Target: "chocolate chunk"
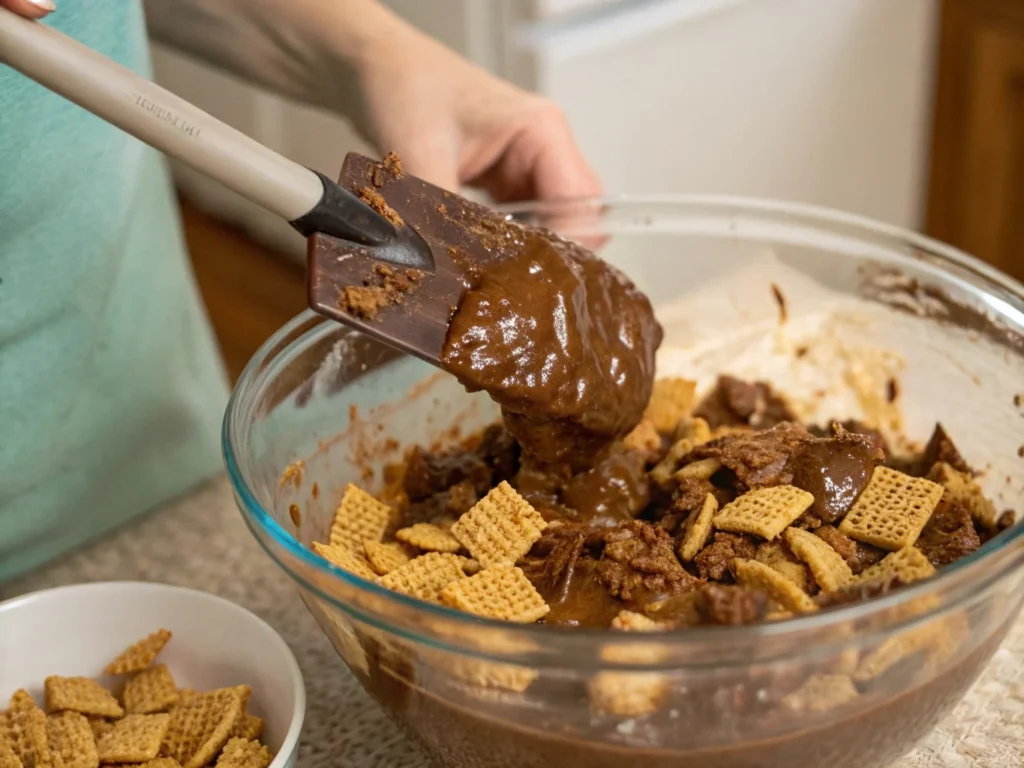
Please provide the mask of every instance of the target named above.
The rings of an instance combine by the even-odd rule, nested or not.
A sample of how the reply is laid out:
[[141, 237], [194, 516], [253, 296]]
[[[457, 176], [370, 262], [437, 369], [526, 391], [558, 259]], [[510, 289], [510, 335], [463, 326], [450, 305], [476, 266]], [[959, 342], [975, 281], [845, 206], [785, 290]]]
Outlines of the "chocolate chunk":
[[922, 477], [926, 475], [937, 462], [943, 462], [962, 472], [973, 474], [973, 470], [966, 462], [941, 424], [937, 423], [922, 455], [917, 461], [911, 474]]
[[485, 428], [476, 452], [493, 470], [492, 483], [497, 484], [503, 481], [512, 481], [518, 471], [520, 458], [520, 449], [518, 444], [504, 426], [500, 424], [495, 424]]
[[828, 438], [816, 438], [802, 445], [792, 456], [789, 462], [789, 468], [792, 472], [792, 484], [813, 494], [815, 499], [809, 512], [821, 521], [827, 523], [834, 523], [844, 517], [870, 480], [875, 466], [884, 461], [885, 455], [869, 437], [848, 432], [837, 425], [836, 436]]
[[784, 400], [773, 391], [771, 386], [763, 382], [748, 382], [726, 375], [720, 375], [717, 380], [715, 389], [704, 398], [694, 411], [694, 415], [705, 419], [712, 429], [727, 426], [749, 426], [755, 429], [767, 429], [786, 421], [794, 421], [795, 417]]
[[718, 459], [723, 466], [733, 471], [739, 481], [746, 489], [791, 484], [793, 477], [790, 461], [791, 457], [813, 439], [807, 430], [796, 424], [784, 423], [764, 431], [745, 434], [736, 434], [724, 436], [696, 448], [689, 454], [688, 459], [692, 461], [708, 458]]
[[675, 554], [672, 538], [664, 531], [646, 522], [634, 521], [620, 525], [605, 534], [605, 548], [598, 566], [598, 573], [611, 595], [626, 601], [642, 603], [650, 601], [660, 594], [690, 591], [700, 583], [683, 568]]
[[757, 548], [757, 540], [752, 536], [745, 534], [735, 534], [722, 531], [716, 531], [712, 542], [703, 549], [694, 559], [694, 563], [701, 578], [717, 581], [732, 580], [731, 564], [734, 558], [751, 559], [756, 558]]
[[763, 592], [742, 586], [708, 583], [700, 586], [697, 591], [698, 599], [696, 603], [697, 608], [704, 622], [723, 625], [740, 625], [753, 623], [763, 619], [767, 611], [767, 597]]
[[942, 501], [935, 510], [919, 536], [916, 545], [928, 558], [931, 563], [937, 567], [949, 564], [980, 548], [981, 542], [968, 509], [958, 503]]
[[882, 549], [856, 541], [839, 532], [836, 528], [830, 525], [822, 525], [813, 531], [835, 550], [849, 566], [855, 575], [860, 573], [881, 560], [887, 553]]

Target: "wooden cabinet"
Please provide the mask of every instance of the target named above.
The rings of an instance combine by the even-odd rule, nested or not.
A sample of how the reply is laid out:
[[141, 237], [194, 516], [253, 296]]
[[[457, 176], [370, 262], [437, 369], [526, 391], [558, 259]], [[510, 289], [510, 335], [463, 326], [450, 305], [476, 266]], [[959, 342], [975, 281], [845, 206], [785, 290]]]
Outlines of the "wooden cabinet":
[[943, 0], [927, 225], [929, 233], [983, 259], [1024, 281], [1024, 0]]

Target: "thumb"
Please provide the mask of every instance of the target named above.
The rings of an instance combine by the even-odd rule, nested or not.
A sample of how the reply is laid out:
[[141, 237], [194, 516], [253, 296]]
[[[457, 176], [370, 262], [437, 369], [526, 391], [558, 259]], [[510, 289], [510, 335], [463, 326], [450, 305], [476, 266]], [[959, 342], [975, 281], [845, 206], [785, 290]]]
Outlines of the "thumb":
[[0, 0], [0, 7], [4, 7], [18, 15], [32, 19], [38, 19], [43, 17], [56, 10], [53, 0]]

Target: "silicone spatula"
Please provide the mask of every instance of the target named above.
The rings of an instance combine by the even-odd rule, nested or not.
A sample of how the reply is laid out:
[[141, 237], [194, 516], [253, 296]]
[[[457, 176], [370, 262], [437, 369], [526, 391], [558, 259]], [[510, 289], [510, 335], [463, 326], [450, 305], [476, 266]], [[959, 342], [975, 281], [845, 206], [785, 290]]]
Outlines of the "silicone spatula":
[[182, 99], [76, 41], [39, 22], [31, 21], [0, 8], [0, 61], [155, 148], [182, 161], [283, 218], [306, 237], [318, 232], [359, 245], [379, 261], [425, 270], [433, 270], [432, 252], [411, 228], [397, 228], [348, 190], [321, 174], [298, 165], [216, 119]]

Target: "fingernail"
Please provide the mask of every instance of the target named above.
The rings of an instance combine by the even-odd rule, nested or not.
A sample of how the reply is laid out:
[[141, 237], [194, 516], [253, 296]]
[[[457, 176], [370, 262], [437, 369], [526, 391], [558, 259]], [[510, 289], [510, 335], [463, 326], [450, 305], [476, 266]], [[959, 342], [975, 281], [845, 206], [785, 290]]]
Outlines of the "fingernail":
[[31, 3], [37, 7], [47, 12], [52, 12], [56, 10], [53, 0], [27, 0]]

